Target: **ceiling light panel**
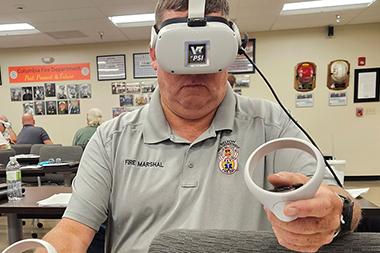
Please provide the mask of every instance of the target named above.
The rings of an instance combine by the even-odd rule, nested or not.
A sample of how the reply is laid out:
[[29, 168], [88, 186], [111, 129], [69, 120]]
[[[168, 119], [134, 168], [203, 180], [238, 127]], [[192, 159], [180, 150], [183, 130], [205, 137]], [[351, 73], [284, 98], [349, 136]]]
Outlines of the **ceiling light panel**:
[[286, 15], [307, 14], [312, 13], [327, 12], [341, 10], [351, 9], [364, 8], [369, 6], [377, 0], [319, 0], [317, 1], [312, 1], [300, 2], [288, 3], [284, 4], [283, 8], [281, 12], [282, 15]]

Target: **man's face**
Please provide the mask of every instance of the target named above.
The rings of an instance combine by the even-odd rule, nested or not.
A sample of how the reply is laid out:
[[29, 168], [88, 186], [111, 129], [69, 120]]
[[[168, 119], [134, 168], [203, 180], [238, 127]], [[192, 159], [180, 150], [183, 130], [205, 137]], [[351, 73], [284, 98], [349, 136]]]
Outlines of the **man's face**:
[[[225, 95], [227, 87], [227, 80], [228, 74], [227, 70], [218, 73], [210, 74], [186, 75], [182, 75], [172, 74], [160, 68], [156, 59], [154, 49], [150, 49], [150, 53], [152, 58], [152, 66], [157, 72], [158, 82], [160, 90], [161, 102], [164, 109], [167, 108], [179, 117], [186, 119], [200, 119], [216, 109], [222, 101]], [[187, 11], [183, 12], [179, 12], [170, 10], [164, 13], [163, 20], [180, 17], [187, 17]], [[213, 14], [216, 16], [221, 14]]]

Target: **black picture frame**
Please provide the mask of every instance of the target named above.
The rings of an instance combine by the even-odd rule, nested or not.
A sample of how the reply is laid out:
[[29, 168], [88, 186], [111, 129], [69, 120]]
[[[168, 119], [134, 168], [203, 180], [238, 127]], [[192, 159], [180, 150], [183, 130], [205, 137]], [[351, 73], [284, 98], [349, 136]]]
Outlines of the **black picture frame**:
[[[244, 55], [238, 55], [234, 63], [228, 68], [228, 72], [231, 74], [254, 74], [256, 71], [253, 65], [249, 63], [249, 62]], [[247, 53], [254, 62], [256, 62], [256, 40], [257, 39], [253, 38], [249, 40], [246, 49]], [[251, 46], [252, 50], [249, 50]]]
[[[355, 69], [354, 93], [354, 103], [376, 102], [380, 102], [380, 68], [367, 68], [365, 69]], [[368, 85], [375, 85], [375, 94], [372, 94], [369, 96], [362, 97], [360, 93], [361, 88], [363, 88], [362, 85], [366, 85], [364, 83], [360, 82], [360, 75], [366, 73], [370, 74], [371, 73], [376, 76], [373, 80], [374, 83]]]
[[[157, 78], [157, 75], [153, 68], [148, 68], [144, 71], [147, 73], [139, 73], [142, 71], [138, 71], [139, 65], [137, 61], [137, 56], [144, 56], [149, 58], [150, 59], [149, 53], [133, 53], [133, 75], [134, 79], [144, 79]], [[150, 67], [150, 62], [149, 65]]]
[[[97, 73], [97, 77], [98, 81], [105, 81], [122, 80], [126, 80], [127, 76], [126, 69], [126, 55], [124, 54], [116, 54], [114, 55], [104, 55], [96, 56]], [[115, 70], [114, 76], [110, 73], [112, 69], [116, 69], [116, 67], [119, 71]]]

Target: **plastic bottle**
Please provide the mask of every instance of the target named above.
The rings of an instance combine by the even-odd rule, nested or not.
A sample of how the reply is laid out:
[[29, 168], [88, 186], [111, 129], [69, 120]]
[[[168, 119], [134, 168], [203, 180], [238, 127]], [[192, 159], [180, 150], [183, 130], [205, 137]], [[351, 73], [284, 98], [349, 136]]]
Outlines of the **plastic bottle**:
[[22, 197], [21, 175], [20, 165], [17, 161], [16, 157], [10, 157], [10, 160], [6, 167], [6, 178], [8, 192], [7, 190], [8, 201], [16, 201], [21, 199]]

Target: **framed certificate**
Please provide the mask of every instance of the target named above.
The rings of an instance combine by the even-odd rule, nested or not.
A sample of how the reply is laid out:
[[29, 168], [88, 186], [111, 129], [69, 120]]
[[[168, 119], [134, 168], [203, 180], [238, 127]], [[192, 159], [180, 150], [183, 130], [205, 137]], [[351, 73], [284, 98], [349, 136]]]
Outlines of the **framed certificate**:
[[151, 64], [151, 60], [149, 54], [150, 53], [134, 53], [133, 56], [133, 69], [134, 77], [135, 79], [152, 78], [157, 78], [156, 71], [152, 68]]
[[378, 102], [380, 98], [379, 96], [380, 90], [380, 68], [369, 68], [367, 69], [356, 69], [355, 72], [354, 95], [354, 103], [371, 102]]
[[[255, 73], [255, 69], [252, 64], [248, 61], [244, 55], [238, 55], [235, 61], [228, 69], [229, 73], [234, 74], [248, 74]], [[250, 58], [255, 62], [255, 53], [256, 39], [249, 39], [249, 40], [245, 49]]]
[[103, 56], [98, 56], [96, 57], [97, 67], [97, 75], [98, 81], [119, 80], [125, 80], [126, 78], [126, 59], [125, 55], [101, 55]]

